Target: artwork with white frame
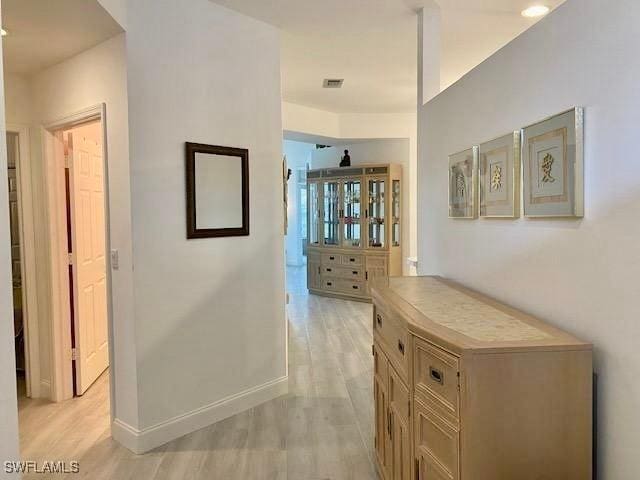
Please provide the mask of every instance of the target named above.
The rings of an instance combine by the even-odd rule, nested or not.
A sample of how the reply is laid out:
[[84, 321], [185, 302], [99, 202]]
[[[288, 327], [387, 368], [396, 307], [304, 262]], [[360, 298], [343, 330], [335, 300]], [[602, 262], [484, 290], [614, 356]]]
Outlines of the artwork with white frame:
[[580, 218], [584, 216], [584, 184], [583, 109], [578, 107], [524, 128], [522, 132], [523, 142], [522, 162], [523, 172], [524, 213], [526, 217], [569, 217]]
[[519, 130], [484, 143], [479, 146], [479, 165], [480, 217], [489, 218], [518, 218], [520, 214], [520, 188], [521, 136]]
[[448, 191], [449, 199], [449, 218], [468, 219], [473, 219], [477, 218], [477, 178], [478, 146], [474, 147], [449, 156], [449, 167], [448, 171], [449, 181], [449, 187]]

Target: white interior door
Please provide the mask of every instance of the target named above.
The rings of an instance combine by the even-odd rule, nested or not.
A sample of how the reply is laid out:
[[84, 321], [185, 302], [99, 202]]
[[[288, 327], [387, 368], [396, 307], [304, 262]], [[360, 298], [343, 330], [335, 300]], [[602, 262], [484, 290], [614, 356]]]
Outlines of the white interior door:
[[71, 129], [68, 134], [69, 177], [71, 220], [74, 321], [76, 364], [76, 393], [81, 396], [109, 365], [108, 344], [106, 278], [104, 168], [102, 152], [101, 122], [92, 122]]

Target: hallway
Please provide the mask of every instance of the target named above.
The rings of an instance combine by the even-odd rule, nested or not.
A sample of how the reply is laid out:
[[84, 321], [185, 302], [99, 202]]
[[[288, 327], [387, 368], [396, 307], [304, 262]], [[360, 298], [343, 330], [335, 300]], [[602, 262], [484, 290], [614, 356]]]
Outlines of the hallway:
[[[145, 455], [135, 456], [110, 438], [108, 422], [108, 376], [104, 375], [84, 396], [59, 404], [23, 398], [20, 403], [21, 450], [23, 460], [78, 460], [81, 474], [68, 476], [74, 478], [133, 480], [188, 479], [252, 480], [257, 479], [305, 479], [360, 480], [376, 478], [372, 458], [373, 425], [371, 333], [371, 305], [307, 295], [305, 285], [306, 268], [288, 268], [289, 316], [289, 395], [272, 401], [176, 440]], [[40, 474], [30, 474], [22, 478], [48, 478]]]

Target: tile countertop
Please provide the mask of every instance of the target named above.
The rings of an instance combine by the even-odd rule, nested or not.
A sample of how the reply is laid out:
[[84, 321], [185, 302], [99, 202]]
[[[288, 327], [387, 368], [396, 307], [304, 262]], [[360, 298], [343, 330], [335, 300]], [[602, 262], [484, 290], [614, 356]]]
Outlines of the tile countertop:
[[460, 353], [465, 350], [502, 351], [506, 349], [540, 350], [567, 349], [592, 349], [591, 345], [581, 341], [571, 335], [536, 318], [500, 303], [491, 298], [468, 289], [454, 282], [438, 277], [422, 276], [424, 277], [391, 277], [388, 282], [376, 284], [373, 289], [374, 304], [389, 303], [404, 314], [411, 332], [426, 339], [435, 336], [440, 342], [444, 341], [452, 351]]

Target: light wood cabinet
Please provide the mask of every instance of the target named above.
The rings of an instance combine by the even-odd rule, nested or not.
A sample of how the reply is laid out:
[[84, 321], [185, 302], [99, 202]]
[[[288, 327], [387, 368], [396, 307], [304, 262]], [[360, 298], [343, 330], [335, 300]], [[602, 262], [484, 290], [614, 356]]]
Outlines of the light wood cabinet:
[[382, 346], [376, 342], [373, 347], [374, 363], [375, 434], [374, 443], [378, 468], [383, 478], [398, 480], [411, 480], [411, 430], [409, 418], [410, 414], [410, 395], [406, 380], [398, 374], [385, 353]]
[[390, 478], [394, 480], [411, 480], [411, 438], [409, 422], [410, 408], [410, 397], [408, 388], [392, 367], [389, 373], [389, 416], [390, 420], [389, 437], [389, 441], [391, 452]]
[[388, 436], [389, 432], [388, 401], [388, 361], [380, 349], [374, 346], [374, 391], [375, 413], [375, 433], [374, 444], [377, 463], [382, 472], [384, 478], [388, 477], [389, 459], [389, 445]]
[[320, 260], [319, 279], [315, 277], [316, 263], [308, 262], [308, 288], [311, 293], [366, 301], [370, 300], [370, 288], [374, 282], [389, 275], [400, 275], [402, 270], [401, 227], [401, 198], [402, 194], [401, 167], [395, 164], [384, 164], [312, 170], [307, 172], [308, 221], [307, 252]]
[[592, 346], [537, 319], [456, 284], [437, 277], [393, 277], [373, 288], [373, 309], [375, 381], [376, 459], [379, 475], [386, 480], [406, 479], [439, 480], [538, 480], [542, 478], [570, 480], [591, 479], [592, 468]]

